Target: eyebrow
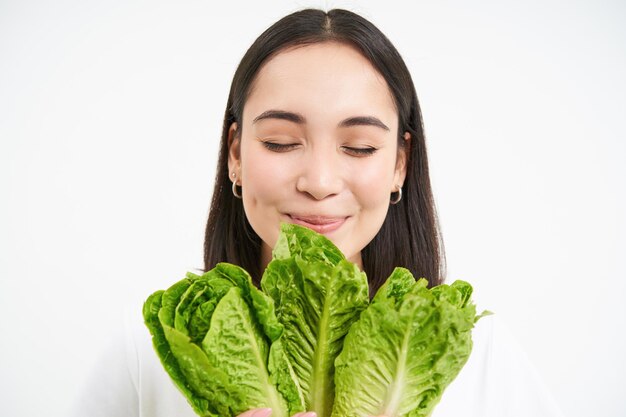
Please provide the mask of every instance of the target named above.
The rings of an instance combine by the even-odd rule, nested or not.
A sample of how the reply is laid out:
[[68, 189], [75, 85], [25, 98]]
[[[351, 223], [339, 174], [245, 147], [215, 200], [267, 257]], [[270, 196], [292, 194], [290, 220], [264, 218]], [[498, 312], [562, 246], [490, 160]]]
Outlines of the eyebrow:
[[[304, 116], [298, 113], [280, 110], [268, 110], [253, 119], [253, 124], [264, 119], [276, 119], [289, 121], [298, 124], [305, 124], [306, 120]], [[367, 126], [372, 126], [380, 128], [387, 131], [390, 131], [389, 127], [386, 125], [379, 119], [373, 116], [355, 116], [342, 120], [338, 125], [338, 127]]]

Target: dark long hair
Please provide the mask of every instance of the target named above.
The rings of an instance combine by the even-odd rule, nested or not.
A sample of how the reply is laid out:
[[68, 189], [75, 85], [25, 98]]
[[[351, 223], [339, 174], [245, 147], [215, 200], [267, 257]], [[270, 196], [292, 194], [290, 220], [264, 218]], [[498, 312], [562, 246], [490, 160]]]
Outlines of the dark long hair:
[[407, 172], [401, 202], [390, 207], [386, 218], [378, 234], [362, 251], [363, 268], [369, 278], [371, 295], [377, 290], [397, 265], [410, 269], [414, 276], [427, 278], [431, 286], [440, 284], [445, 277], [443, 248], [431, 189], [421, 113], [414, 85], [409, 72], [399, 53], [383, 33], [367, 20], [353, 12], [337, 9], [326, 12], [315, 9], [306, 9], [291, 14], [278, 21], [261, 34], [246, 52], [237, 69], [232, 82], [225, 113], [215, 185], [205, 235], [204, 254], [205, 270], [211, 269], [219, 262], [228, 262], [240, 265], [250, 273], [258, 285], [261, 275], [261, 240], [247, 221], [241, 201], [232, 195], [228, 171], [228, 134], [230, 125], [235, 122], [241, 127], [243, 110], [251, 85], [263, 63], [287, 47], [332, 41], [347, 44], [359, 50], [386, 80], [394, 98], [399, 117], [398, 146], [405, 146], [404, 132], [410, 132]]

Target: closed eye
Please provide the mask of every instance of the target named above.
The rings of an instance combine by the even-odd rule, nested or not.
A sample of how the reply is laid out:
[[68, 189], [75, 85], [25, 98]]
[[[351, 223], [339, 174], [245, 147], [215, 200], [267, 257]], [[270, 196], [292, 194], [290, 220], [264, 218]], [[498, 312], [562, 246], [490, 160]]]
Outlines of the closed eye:
[[268, 141], [262, 141], [263, 146], [267, 149], [274, 152], [286, 152], [290, 150], [295, 149], [295, 148], [300, 145], [297, 143], [293, 143], [285, 144]]
[[369, 147], [360, 148], [343, 146], [342, 149], [348, 154], [353, 155], [351, 156], [363, 157], [372, 155], [378, 150], [377, 148]]

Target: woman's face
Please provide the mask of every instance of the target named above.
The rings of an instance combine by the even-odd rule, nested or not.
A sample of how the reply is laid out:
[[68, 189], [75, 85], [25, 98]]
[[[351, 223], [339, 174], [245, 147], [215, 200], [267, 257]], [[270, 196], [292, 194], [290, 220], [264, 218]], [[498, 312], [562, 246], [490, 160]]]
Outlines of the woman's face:
[[241, 185], [244, 209], [249, 222], [262, 241], [262, 261], [264, 267], [271, 258], [271, 249], [277, 240], [280, 222], [301, 224], [326, 235], [352, 261], [361, 266], [361, 251], [379, 231], [389, 209], [390, 195], [404, 183], [406, 153], [397, 151], [398, 116], [391, 93], [384, 79], [360, 53], [348, 46], [336, 43], [320, 43], [282, 51], [267, 62], [258, 73], [243, 111], [242, 127], [232, 124], [230, 134], [229, 171], [236, 173], [237, 183]]

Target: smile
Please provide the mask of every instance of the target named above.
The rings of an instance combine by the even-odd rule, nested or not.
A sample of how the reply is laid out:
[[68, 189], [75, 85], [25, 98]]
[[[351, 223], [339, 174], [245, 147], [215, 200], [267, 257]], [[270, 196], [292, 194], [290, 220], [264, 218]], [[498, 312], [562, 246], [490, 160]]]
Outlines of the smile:
[[336, 217], [314, 216], [305, 215], [287, 214], [292, 223], [307, 227], [321, 234], [331, 233], [339, 228], [344, 224], [348, 217]]

